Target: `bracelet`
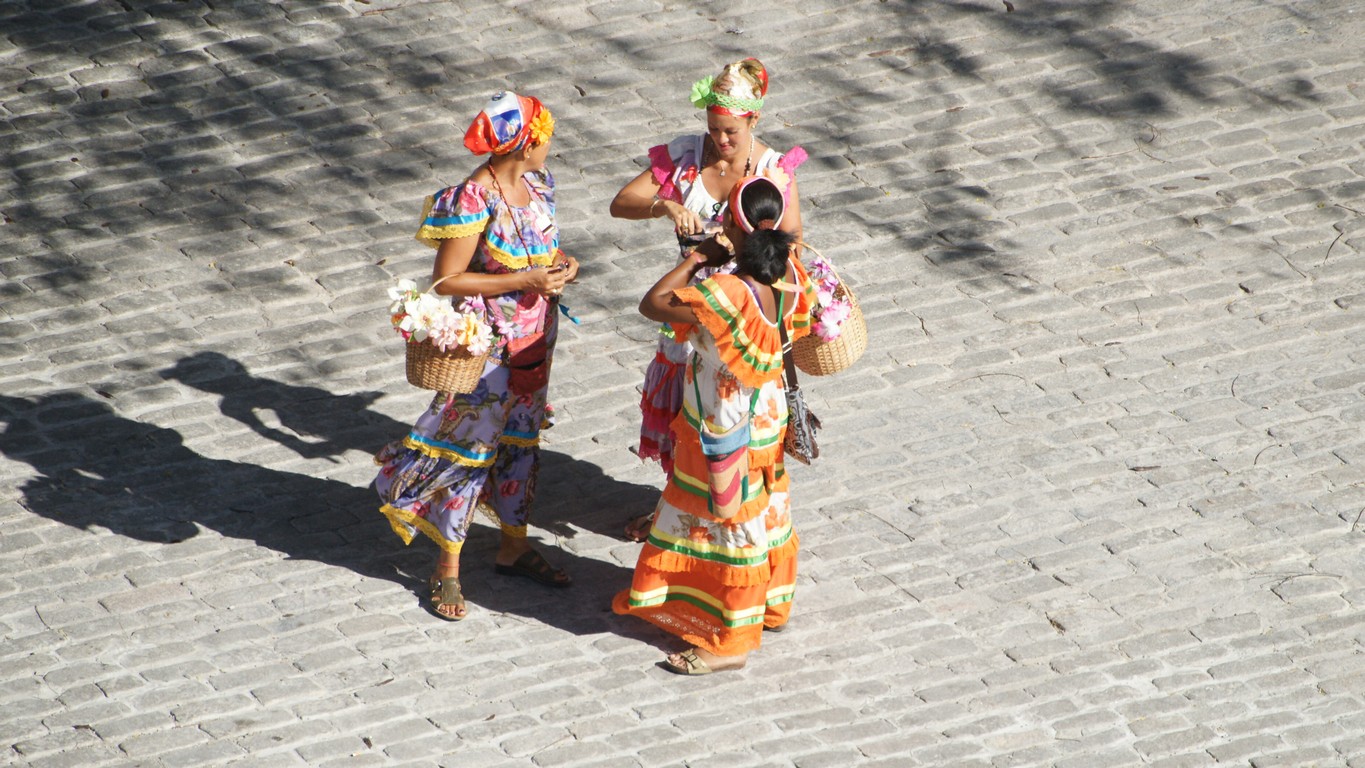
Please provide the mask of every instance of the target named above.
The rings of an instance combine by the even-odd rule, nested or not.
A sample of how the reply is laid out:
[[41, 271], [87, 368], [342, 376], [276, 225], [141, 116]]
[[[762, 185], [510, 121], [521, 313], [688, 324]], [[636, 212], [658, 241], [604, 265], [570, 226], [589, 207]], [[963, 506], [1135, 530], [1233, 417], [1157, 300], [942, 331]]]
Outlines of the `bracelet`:
[[651, 204], [648, 213], [651, 218], [655, 218], [654, 213], [654, 209], [655, 205], [664, 201], [660, 198], [655, 197]]

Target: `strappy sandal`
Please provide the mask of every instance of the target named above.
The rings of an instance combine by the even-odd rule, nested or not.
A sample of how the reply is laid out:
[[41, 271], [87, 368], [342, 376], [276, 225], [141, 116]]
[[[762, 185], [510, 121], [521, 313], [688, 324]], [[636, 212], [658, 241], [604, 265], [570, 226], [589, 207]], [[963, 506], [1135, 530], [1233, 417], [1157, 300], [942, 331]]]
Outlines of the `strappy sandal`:
[[520, 556], [511, 565], [495, 564], [495, 571], [498, 575], [519, 577], [523, 577], [543, 585], [555, 588], [569, 587], [572, 583], [563, 570], [554, 569], [544, 557], [534, 550], [528, 550]]
[[741, 660], [736, 664], [728, 665], [714, 669], [698, 655], [694, 648], [675, 655], [683, 662], [681, 665], [673, 663], [671, 655], [659, 664], [665, 669], [676, 674], [688, 676], [695, 676], [708, 675], [717, 672], [738, 670], [744, 668], [747, 662], [747, 658]]
[[[430, 580], [431, 589], [428, 602], [432, 613], [439, 618], [448, 621], [460, 621], [467, 617], [467, 610], [460, 583], [457, 576], [441, 576], [437, 574], [433, 574]], [[453, 605], [462, 612], [457, 615], [443, 612], [439, 610], [442, 605]]]

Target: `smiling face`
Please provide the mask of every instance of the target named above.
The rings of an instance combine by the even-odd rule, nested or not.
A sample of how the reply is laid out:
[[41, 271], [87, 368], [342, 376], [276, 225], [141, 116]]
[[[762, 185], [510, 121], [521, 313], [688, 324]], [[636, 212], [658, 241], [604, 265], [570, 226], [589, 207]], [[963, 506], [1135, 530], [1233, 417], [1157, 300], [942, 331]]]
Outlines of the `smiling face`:
[[707, 132], [722, 159], [728, 162], [742, 156], [742, 153], [747, 152], [752, 140], [752, 130], [758, 116], [738, 117], [707, 111]]

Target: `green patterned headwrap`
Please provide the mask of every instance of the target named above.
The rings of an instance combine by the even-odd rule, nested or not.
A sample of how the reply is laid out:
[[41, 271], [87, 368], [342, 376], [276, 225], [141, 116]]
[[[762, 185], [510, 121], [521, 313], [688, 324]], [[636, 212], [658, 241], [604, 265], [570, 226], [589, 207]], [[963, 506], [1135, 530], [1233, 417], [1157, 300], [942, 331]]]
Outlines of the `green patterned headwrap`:
[[733, 97], [726, 94], [718, 93], [713, 90], [714, 76], [707, 76], [695, 82], [691, 90], [690, 99], [694, 106], [704, 109], [710, 106], [718, 106], [740, 112], [755, 112], [761, 109], [764, 103], [763, 98], [750, 99]]

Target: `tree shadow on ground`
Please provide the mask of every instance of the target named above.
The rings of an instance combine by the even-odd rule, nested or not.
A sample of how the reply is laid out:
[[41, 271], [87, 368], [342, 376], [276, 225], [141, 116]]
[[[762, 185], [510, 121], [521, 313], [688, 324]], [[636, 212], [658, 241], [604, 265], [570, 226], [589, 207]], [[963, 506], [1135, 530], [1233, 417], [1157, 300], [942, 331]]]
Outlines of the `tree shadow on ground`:
[[[996, 218], [995, 195], [962, 166], [968, 147], [991, 143], [989, 121], [1025, 121], [1036, 128], [1036, 144], [1015, 132], [1016, 145], [996, 148], [997, 157], [1012, 159], [1021, 174], [1038, 170], [1030, 156], [1048, 152], [1080, 162], [1093, 150], [1093, 135], [1079, 142], [1068, 130], [1074, 125], [1098, 120], [1113, 127], [1114, 139], [1141, 141], [1157, 118], [1176, 119], [1195, 108], [1236, 107], [1294, 111], [1313, 108], [1321, 99], [1310, 80], [1295, 74], [1296, 61], [1276, 73], [1242, 73], [1202, 50], [1147, 39], [1124, 25], [1139, 10], [1117, 0], [998, 2], [942, 2], [938, 0], [894, 0], [863, 44], [805, 53], [802, 67], [820, 72], [845, 72], [839, 104], [813, 105], [803, 122], [816, 127], [819, 144], [848, 148], [852, 176], [871, 188], [833, 195], [830, 213], [858, 218], [865, 230], [892, 238], [908, 253], [919, 253], [928, 264], [964, 275], [997, 276], [1020, 269], [1015, 254], [1027, 247], [1009, 238], [1016, 226]], [[889, 140], [888, 112], [911, 122], [904, 139]], [[854, 105], [886, 105], [889, 94], [905, 95], [900, 109], [849, 109]], [[905, 205], [925, 208], [921, 217], [906, 218]], [[875, 171], [867, 177], [859, 166], [869, 164]], [[997, 40], [983, 43], [982, 29]], [[1283, 9], [1287, 20], [1297, 14]]]
[[[431, 546], [404, 547], [377, 511], [378, 501], [371, 488], [242, 462], [205, 457], [185, 446], [179, 432], [122, 416], [108, 403], [78, 393], [69, 392], [26, 398], [0, 395], [0, 454], [31, 467], [35, 475], [20, 485], [23, 506], [37, 515], [98, 535], [100, 529], [138, 541], [169, 544], [189, 540], [204, 528], [278, 552], [290, 559], [315, 561], [399, 584], [423, 598], [435, 551]], [[271, 382], [253, 376], [225, 356], [197, 355], [170, 369], [173, 375], [210, 390], [230, 391], [230, 415], [250, 421], [258, 409], [271, 408], [283, 423], [320, 440], [301, 446], [305, 454], [324, 455], [402, 436], [407, 426], [365, 408], [371, 393], [338, 400], [346, 409], [319, 402], [323, 390]], [[470, 580], [484, 608], [550, 624], [574, 633], [601, 632], [610, 595], [629, 584], [630, 568], [577, 555], [569, 547], [547, 554], [576, 577], [573, 589], [552, 591], [523, 580], [491, 579], [491, 550], [498, 537], [476, 530], [470, 545]], [[658, 495], [655, 489], [616, 481], [593, 465], [546, 451], [544, 473], [571, 479], [549, 481], [558, 498], [547, 528], [572, 535], [571, 523], [598, 515], [616, 503], [635, 504]], [[257, 433], [298, 451], [301, 437], [261, 426]], [[479, 576], [478, 559], [487, 555], [487, 576]]]

